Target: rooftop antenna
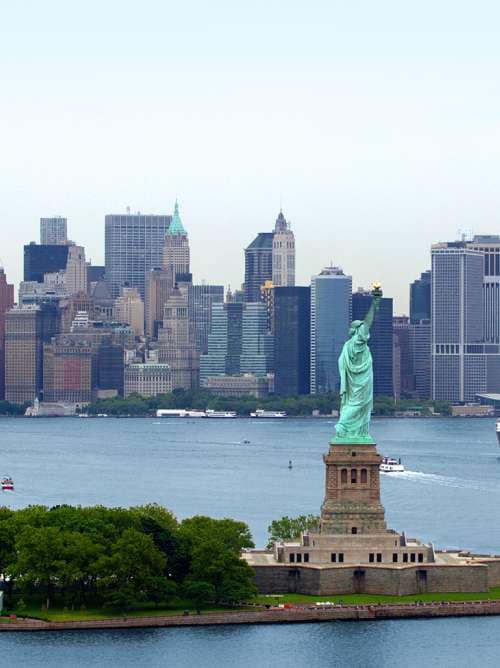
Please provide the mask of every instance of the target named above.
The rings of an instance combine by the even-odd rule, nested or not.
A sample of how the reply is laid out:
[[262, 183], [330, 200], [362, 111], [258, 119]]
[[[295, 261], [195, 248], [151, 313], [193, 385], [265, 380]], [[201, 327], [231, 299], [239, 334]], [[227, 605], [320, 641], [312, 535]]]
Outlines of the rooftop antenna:
[[466, 242], [467, 241], [472, 241], [473, 239], [473, 230], [470, 228], [459, 228], [458, 230], [458, 234], [460, 241]]
[[127, 215], [130, 215], [131, 210], [130, 206], [127, 206], [126, 209]]

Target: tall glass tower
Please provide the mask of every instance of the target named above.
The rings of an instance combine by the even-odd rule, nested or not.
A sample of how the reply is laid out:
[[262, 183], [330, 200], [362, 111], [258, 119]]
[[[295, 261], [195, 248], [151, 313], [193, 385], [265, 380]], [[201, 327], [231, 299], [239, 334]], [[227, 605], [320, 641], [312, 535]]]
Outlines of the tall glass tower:
[[348, 334], [351, 319], [352, 301], [352, 276], [346, 276], [339, 267], [327, 267], [320, 274], [312, 277], [311, 284], [311, 342], [310, 385], [312, 394], [338, 391], [340, 382], [338, 367], [338, 358]]

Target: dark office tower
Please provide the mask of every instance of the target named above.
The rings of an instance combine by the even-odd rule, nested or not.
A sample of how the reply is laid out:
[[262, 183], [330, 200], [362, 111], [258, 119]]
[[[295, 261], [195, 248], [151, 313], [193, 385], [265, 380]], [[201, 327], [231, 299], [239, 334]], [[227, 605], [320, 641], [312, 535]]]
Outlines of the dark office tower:
[[63, 244], [67, 242], [67, 219], [59, 216], [40, 219], [40, 245], [48, 245]]
[[212, 305], [216, 303], [224, 303], [224, 286], [220, 285], [215, 285], [202, 284], [188, 286], [188, 305], [189, 317], [194, 333], [196, 346], [200, 353], [204, 354], [208, 352], [208, 337], [211, 327]]
[[261, 298], [261, 286], [267, 281], [272, 280], [272, 276], [273, 270], [272, 266], [274, 233], [259, 233], [252, 243], [245, 250], [245, 302], [258, 302]]
[[420, 320], [422, 321], [410, 325], [410, 353], [412, 369], [414, 381], [414, 393], [417, 399], [424, 400], [430, 399], [431, 383], [431, 327], [430, 320]]
[[[399, 364], [396, 368], [396, 360], [394, 360], [394, 389], [396, 398], [403, 397], [409, 397], [413, 391], [414, 387], [410, 348], [410, 320], [408, 316], [395, 316], [393, 319], [393, 331], [395, 350], [397, 349], [399, 354]], [[400, 391], [398, 395], [396, 388]]]
[[62, 271], [67, 269], [69, 249], [72, 247], [68, 245], [38, 245], [33, 242], [24, 246], [24, 281], [32, 281], [40, 283], [44, 283], [44, 274]]
[[417, 279], [410, 284], [410, 323], [417, 323], [421, 320], [430, 319], [431, 315], [431, 271], [429, 270], [422, 273], [420, 279]]
[[105, 275], [105, 267], [101, 266], [88, 264], [87, 267], [87, 291], [90, 295], [96, 283], [104, 281]]
[[134, 287], [138, 289], [141, 297], [144, 301], [145, 295], [146, 279], [152, 268], [162, 267], [165, 235], [169, 227], [172, 217], [168, 215], [146, 215], [128, 213], [124, 215], [105, 215], [105, 257], [106, 279], [113, 298], [118, 298], [123, 287]]
[[43, 345], [48, 342], [58, 333], [60, 320], [57, 306], [49, 304], [22, 308], [14, 308], [7, 312], [5, 319], [5, 398], [14, 403], [20, 403], [32, 401], [39, 396], [43, 388]]
[[275, 389], [278, 395], [309, 394], [310, 388], [310, 316], [311, 300], [309, 287], [279, 287], [274, 289], [273, 308]]
[[[392, 397], [394, 393], [393, 382], [393, 302], [392, 298], [383, 297], [380, 302], [380, 307], [370, 331], [369, 345], [373, 359], [374, 391], [375, 395]], [[359, 291], [352, 295], [352, 320], [363, 320], [367, 313], [373, 299], [369, 292]]]
[[5, 361], [5, 313], [12, 308], [14, 301], [14, 286], [8, 283], [5, 274], [4, 269], [0, 266], [0, 401], [4, 398]]
[[123, 396], [124, 382], [124, 350], [122, 345], [113, 342], [111, 336], [105, 338], [100, 345], [98, 355], [97, 365], [98, 367], [98, 389], [102, 391], [105, 390], [115, 390], [119, 396]]

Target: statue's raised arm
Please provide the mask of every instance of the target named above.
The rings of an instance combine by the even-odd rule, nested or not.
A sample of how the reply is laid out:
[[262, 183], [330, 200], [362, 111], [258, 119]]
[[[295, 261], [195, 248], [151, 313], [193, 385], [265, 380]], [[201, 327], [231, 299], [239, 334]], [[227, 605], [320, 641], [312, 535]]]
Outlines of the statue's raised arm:
[[380, 284], [374, 283], [372, 293], [373, 298], [369, 309], [363, 321], [356, 320], [352, 322], [349, 332], [349, 338], [344, 345], [339, 359], [340, 387], [341, 404], [340, 409], [340, 419], [336, 426], [336, 440], [357, 442], [371, 440], [369, 433], [370, 418], [373, 405], [373, 379], [372, 358], [368, 343], [370, 336], [370, 329], [376, 314], [379, 308], [382, 292]]

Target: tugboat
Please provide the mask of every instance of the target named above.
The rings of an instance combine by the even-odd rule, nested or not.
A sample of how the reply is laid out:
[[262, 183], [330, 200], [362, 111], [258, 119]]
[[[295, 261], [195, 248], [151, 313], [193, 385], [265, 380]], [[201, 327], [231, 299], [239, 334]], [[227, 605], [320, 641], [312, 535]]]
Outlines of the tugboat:
[[14, 485], [13, 480], [11, 476], [4, 476], [1, 481], [1, 487], [3, 491], [14, 491]]
[[391, 472], [398, 473], [406, 471], [401, 462], [401, 459], [397, 460], [393, 458], [389, 457], [383, 457], [382, 461], [379, 467], [380, 472]]

